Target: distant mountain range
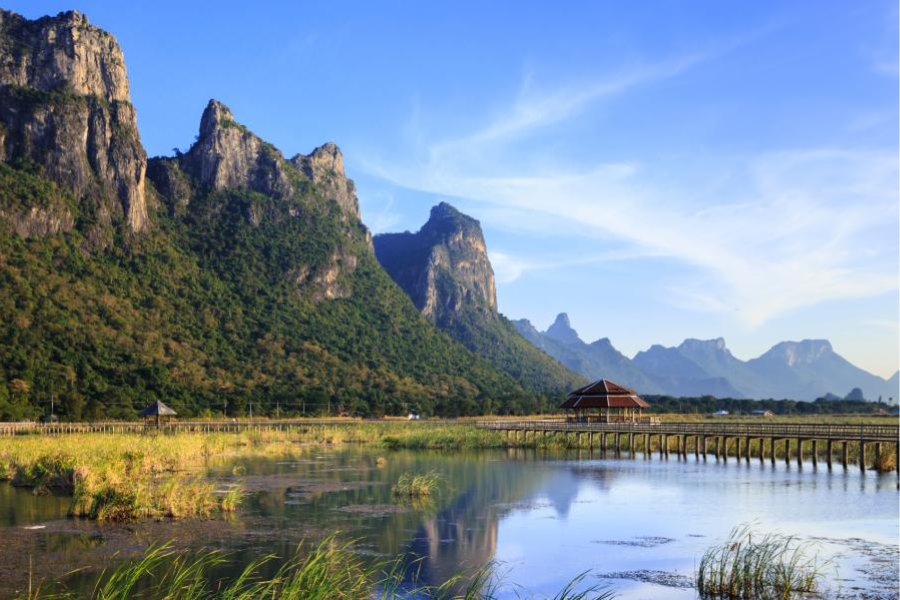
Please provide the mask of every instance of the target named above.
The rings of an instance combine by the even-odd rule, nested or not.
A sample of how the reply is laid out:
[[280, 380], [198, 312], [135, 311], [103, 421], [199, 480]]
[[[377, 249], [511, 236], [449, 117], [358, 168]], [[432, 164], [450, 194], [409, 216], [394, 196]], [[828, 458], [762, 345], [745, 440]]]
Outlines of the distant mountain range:
[[590, 343], [583, 342], [572, 326], [566, 314], [562, 312], [545, 332], [539, 332], [526, 318], [513, 322], [520, 334], [546, 353], [571, 369], [592, 380], [606, 378], [636, 390], [641, 393], [688, 397], [711, 395], [721, 398], [788, 399], [811, 401], [821, 397], [844, 398], [858, 388], [866, 400], [900, 399], [900, 371], [887, 380], [855, 366], [837, 354], [828, 340], [781, 341], [760, 357], [745, 361], [735, 358], [727, 348], [724, 339], [704, 340], [688, 339], [676, 348], [654, 345], [630, 359], [614, 348], [607, 337]]

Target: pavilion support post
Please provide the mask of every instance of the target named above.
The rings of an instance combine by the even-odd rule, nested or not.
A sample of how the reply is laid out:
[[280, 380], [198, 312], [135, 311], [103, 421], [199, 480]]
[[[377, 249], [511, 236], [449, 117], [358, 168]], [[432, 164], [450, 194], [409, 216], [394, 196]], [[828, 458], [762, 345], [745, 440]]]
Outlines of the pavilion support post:
[[812, 441], [812, 459], [813, 467], [816, 468], [818, 463], [818, 440], [814, 439]]
[[882, 453], [882, 447], [881, 449], [882, 444], [879, 442], [875, 442], [875, 469], [877, 470], [881, 467]]
[[736, 449], [735, 454], [738, 462], [742, 459], [743, 445], [743, 438], [739, 436], [735, 439], [736, 445]]
[[759, 459], [760, 463], [763, 463], [765, 459], [764, 444], [764, 438], [761, 437], [757, 439], [758, 445], [758, 449]]
[[644, 453], [646, 459], [650, 456], [650, 441], [651, 437], [650, 434], [645, 433], [644, 436]]
[[785, 464], [789, 466], [790, 460], [790, 452], [791, 442], [790, 438], [785, 438]]
[[843, 440], [842, 457], [842, 465], [845, 470], [848, 468], [849, 458], [849, 440]]
[[799, 437], [797, 440], [797, 463], [798, 467], [802, 467], [803, 453], [803, 440]]
[[635, 434], [632, 432], [627, 435], [629, 435], [629, 439], [630, 451], [631, 458], [635, 458]]
[[776, 438], [772, 437], [770, 440], [770, 460], [772, 465], [774, 466], [776, 461]]
[[703, 460], [706, 461], [708, 453], [708, 440], [705, 434], [701, 435], [702, 454]]

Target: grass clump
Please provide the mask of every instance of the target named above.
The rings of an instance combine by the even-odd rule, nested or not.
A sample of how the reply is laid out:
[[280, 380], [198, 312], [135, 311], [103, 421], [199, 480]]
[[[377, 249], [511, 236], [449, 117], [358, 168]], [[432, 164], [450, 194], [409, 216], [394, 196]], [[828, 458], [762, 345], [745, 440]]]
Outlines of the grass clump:
[[392, 493], [395, 498], [417, 498], [439, 496], [445, 483], [444, 477], [440, 474], [434, 471], [429, 471], [428, 473], [420, 474], [405, 473], [400, 476], [397, 483], [392, 488]]
[[697, 590], [701, 599], [741, 599], [784, 600], [805, 598], [818, 593], [822, 566], [817, 563], [816, 557], [808, 555], [809, 545], [798, 542], [794, 537], [775, 534], [766, 534], [754, 538], [749, 526], [743, 525], [733, 529], [727, 541], [721, 545], [710, 547], [701, 558], [696, 579]]

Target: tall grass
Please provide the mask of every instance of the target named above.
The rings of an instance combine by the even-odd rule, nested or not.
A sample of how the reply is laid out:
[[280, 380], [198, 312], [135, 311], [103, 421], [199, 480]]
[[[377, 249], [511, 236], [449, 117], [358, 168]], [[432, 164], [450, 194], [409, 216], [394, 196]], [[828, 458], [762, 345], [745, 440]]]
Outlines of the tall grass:
[[53, 438], [27, 437], [10, 439], [0, 450], [0, 481], [7, 480], [16, 486], [31, 487], [35, 493], [66, 493], [72, 496], [69, 513], [73, 516], [102, 520], [129, 520], [143, 518], [205, 517], [235, 509], [242, 498], [239, 488], [220, 499], [202, 471], [204, 458], [210, 455], [215, 439], [202, 436], [160, 436], [87, 434]]
[[698, 593], [702, 599], [768, 599], [787, 600], [807, 597], [818, 592], [823, 565], [818, 564], [816, 557], [808, 555], [809, 544], [800, 543], [793, 537], [774, 534], [759, 535], [755, 540], [749, 526], [743, 525], [733, 529], [727, 541], [721, 545], [710, 547], [701, 558], [696, 579]]
[[[25, 600], [89, 598], [93, 600], [165, 599], [178, 600], [247, 600], [265, 598], [289, 600], [340, 600], [410, 598], [431, 598], [435, 600], [494, 600], [500, 587], [492, 564], [468, 574], [463, 573], [438, 586], [405, 583], [415, 579], [399, 559], [368, 565], [363, 563], [352, 542], [341, 542], [333, 534], [314, 547], [299, 546], [294, 555], [282, 564], [272, 576], [262, 576], [263, 568], [278, 558], [267, 554], [248, 565], [227, 581], [213, 574], [229, 564], [228, 556], [216, 550], [193, 554], [164, 545], [151, 548], [141, 557], [123, 562], [117, 568], [102, 571], [89, 593], [67, 590], [63, 582], [39, 587], [18, 598]], [[597, 584], [581, 589], [585, 573], [570, 581], [553, 600], [606, 600], [614, 597], [612, 592]], [[467, 582], [460, 590], [458, 584], [462, 580]]]

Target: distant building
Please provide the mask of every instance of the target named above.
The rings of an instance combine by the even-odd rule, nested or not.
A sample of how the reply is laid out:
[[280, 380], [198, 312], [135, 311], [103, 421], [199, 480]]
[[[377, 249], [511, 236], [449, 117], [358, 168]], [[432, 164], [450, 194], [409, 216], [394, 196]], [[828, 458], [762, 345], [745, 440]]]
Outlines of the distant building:
[[723, 416], [724, 415], [728, 415], [730, 414], [728, 410], [721, 409], [723, 410], [714, 411], [713, 415]]
[[750, 412], [750, 414], [754, 416], [773, 416], [773, 415], [772, 411], [768, 410], [755, 410]]

